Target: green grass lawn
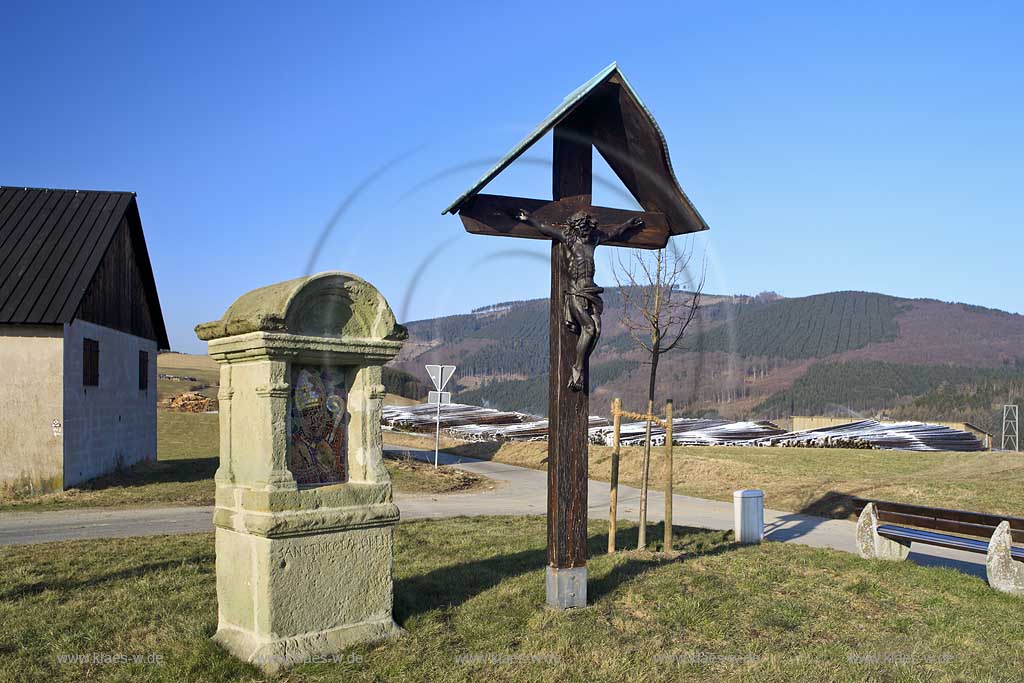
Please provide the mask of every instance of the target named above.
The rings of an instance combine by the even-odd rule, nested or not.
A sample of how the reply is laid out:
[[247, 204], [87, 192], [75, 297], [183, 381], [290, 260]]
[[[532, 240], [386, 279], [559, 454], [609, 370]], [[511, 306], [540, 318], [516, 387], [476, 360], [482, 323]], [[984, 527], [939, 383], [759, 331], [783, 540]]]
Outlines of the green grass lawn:
[[218, 415], [182, 413], [157, 410], [158, 460], [99, 478], [79, 487], [56, 493], [32, 497], [10, 495], [0, 498], [0, 511], [43, 511], [92, 507], [120, 507], [212, 505], [214, 492], [213, 476], [218, 466], [219, 438]]
[[214, 413], [184, 413], [165, 410], [157, 410], [157, 442], [158, 460], [163, 461], [216, 457], [219, 453], [219, 415]]
[[[0, 577], [0, 681], [80, 681], [333, 681], [352, 683], [376, 681], [778, 681], [1018, 681], [1024, 660], [1018, 619], [1023, 601], [991, 590], [982, 580], [951, 570], [862, 560], [852, 555], [788, 544], [737, 547], [727, 533], [677, 528], [677, 557], [633, 553], [603, 554], [605, 525], [591, 523], [590, 608], [564, 613], [544, 609], [545, 523], [541, 517], [460, 519], [403, 523], [397, 528], [395, 549], [395, 618], [408, 632], [394, 643], [348, 650], [339, 663], [304, 665], [270, 678], [225, 654], [209, 640], [217, 628], [213, 534], [69, 542], [5, 548]], [[107, 663], [68, 663], [61, 659], [76, 655], [106, 659]], [[621, 530], [623, 546], [635, 542], [635, 526]], [[143, 663], [118, 663], [139, 655]]]
[[[710, 499], [730, 501], [735, 489], [756, 487], [765, 491], [765, 505], [773, 509], [842, 518], [852, 516], [851, 496], [856, 496], [1024, 517], [1024, 455], [992, 452], [969, 453], [937, 452], [933, 453], [848, 449], [721, 447], [686, 447], [674, 448], [674, 492]], [[459, 454], [544, 470], [547, 456], [546, 443], [460, 443], [449, 440], [447, 450]], [[642, 447], [622, 448], [620, 482], [634, 486], [640, 486]], [[611, 447], [589, 446], [589, 470], [591, 478], [606, 481], [610, 478]], [[664, 488], [664, 448], [658, 447], [652, 451], [651, 467], [652, 487]], [[413, 446], [434, 445], [431, 437], [385, 432], [385, 442]]]
[[0, 512], [35, 512], [89, 508], [110, 508], [204, 506], [213, 504], [214, 490], [213, 476], [218, 466], [218, 458], [201, 458], [164, 461], [136, 466], [120, 473], [114, 473], [88, 482], [80, 487], [61, 492], [32, 497], [12, 497], [0, 498]]

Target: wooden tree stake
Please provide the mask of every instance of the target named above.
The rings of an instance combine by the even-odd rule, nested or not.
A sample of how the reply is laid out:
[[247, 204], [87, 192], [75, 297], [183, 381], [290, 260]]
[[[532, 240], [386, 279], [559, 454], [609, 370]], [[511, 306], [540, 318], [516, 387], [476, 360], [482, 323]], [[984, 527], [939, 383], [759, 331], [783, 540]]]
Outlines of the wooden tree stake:
[[611, 459], [610, 492], [609, 523], [608, 553], [612, 554], [616, 552], [617, 497], [618, 489], [620, 446], [621, 399], [615, 398], [612, 404], [613, 426], [613, 449]]

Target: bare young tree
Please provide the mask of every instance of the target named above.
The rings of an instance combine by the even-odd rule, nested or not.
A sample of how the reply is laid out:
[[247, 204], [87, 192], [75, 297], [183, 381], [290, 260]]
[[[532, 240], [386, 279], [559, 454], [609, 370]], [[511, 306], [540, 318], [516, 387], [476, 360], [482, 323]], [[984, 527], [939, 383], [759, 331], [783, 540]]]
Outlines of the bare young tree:
[[[697, 314], [706, 279], [706, 257], [701, 258], [699, 273], [690, 272], [695, 250], [692, 241], [687, 240], [681, 251], [671, 241], [665, 248], [656, 251], [630, 250], [625, 260], [618, 254], [613, 264], [613, 273], [623, 301], [622, 323], [632, 339], [648, 355], [649, 371], [647, 416], [653, 415], [655, 400], [657, 375], [660, 357], [678, 346]], [[642, 475], [638, 549], [646, 548], [647, 504], [651, 446], [651, 420], [647, 419]]]

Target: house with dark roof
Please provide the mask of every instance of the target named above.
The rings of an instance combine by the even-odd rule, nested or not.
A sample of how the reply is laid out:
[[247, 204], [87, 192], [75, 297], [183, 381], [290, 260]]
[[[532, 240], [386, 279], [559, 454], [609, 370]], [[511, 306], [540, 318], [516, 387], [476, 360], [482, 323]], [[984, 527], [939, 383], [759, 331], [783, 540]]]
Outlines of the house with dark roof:
[[45, 492], [67, 488], [120, 468], [156, 458], [156, 360], [158, 351], [170, 348], [134, 193], [0, 187], [0, 488]]

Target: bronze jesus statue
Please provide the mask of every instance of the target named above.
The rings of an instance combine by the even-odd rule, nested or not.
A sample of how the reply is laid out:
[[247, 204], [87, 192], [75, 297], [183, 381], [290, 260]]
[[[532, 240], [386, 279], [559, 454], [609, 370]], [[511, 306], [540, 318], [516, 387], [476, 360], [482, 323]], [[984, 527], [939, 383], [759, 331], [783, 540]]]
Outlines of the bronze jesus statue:
[[565, 245], [568, 262], [569, 285], [564, 297], [563, 307], [565, 324], [578, 338], [569, 388], [577, 392], [583, 388], [583, 369], [595, 347], [600, 336], [603, 307], [601, 296], [604, 290], [595, 284], [595, 250], [600, 244], [617, 239], [625, 232], [643, 227], [643, 218], [635, 217], [621, 224], [601, 230], [591, 215], [582, 211], [574, 213], [568, 220], [564, 229], [559, 229], [536, 220], [525, 210], [520, 209], [513, 217], [529, 225], [548, 237]]

